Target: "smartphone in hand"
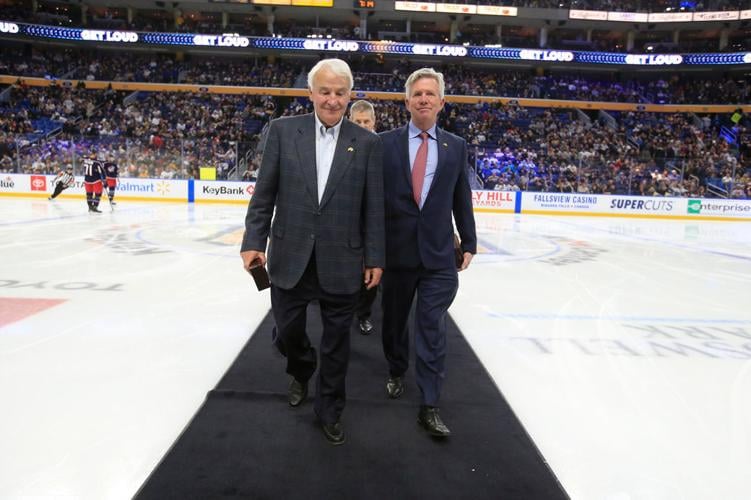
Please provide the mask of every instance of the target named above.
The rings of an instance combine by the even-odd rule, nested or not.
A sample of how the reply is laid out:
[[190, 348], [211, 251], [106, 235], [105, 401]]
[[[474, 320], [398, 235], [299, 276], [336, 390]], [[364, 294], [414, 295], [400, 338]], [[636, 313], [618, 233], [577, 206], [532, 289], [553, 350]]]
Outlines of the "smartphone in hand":
[[267, 272], [265, 268], [261, 263], [261, 259], [255, 259], [251, 264], [248, 271], [253, 278], [258, 291], [261, 291], [270, 287], [271, 283]]

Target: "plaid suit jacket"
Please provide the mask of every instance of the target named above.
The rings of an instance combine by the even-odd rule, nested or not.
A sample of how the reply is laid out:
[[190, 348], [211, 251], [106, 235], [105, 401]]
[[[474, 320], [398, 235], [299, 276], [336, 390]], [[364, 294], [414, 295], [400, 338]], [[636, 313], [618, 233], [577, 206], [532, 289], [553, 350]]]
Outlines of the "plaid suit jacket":
[[339, 134], [329, 177], [320, 204], [318, 200], [317, 183], [314, 114], [274, 119], [269, 128], [260, 169], [254, 193], [248, 207], [241, 251], [254, 250], [267, 252], [270, 279], [274, 285], [284, 289], [291, 289], [298, 283], [314, 250], [319, 281], [324, 291], [337, 294], [355, 294], [362, 285], [364, 267], [385, 267], [384, 207], [381, 138], [344, 118]]

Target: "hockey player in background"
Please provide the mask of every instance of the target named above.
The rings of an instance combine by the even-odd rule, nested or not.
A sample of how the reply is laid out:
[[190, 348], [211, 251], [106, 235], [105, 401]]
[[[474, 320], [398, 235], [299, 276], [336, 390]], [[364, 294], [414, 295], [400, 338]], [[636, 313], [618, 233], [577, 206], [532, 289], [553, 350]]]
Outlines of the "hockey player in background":
[[87, 202], [89, 208], [89, 212], [97, 213], [101, 213], [98, 207], [101, 198], [103, 186], [103, 182], [106, 178], [102, 164], [96, 157], [96, 153], [91, 153], [90, 158], [84, 160], [84, 180]]
[[53, 194], [47, 200], [52, 200], [60, 194], [66, 189], [70, 187], [75, 184], [75, 179], [73, 173], [73, 167], [69, 166], [64, 170], [61, 170], [53, 180], [52, 183], [55, 186]]
[[106, 179], [106, 183], [108, 191], [107, 194], [111, 206], [115, 205], [114, 199], [115, 191], [118, 181], [118, 174], [119, 172], [118, 167], [114, 160], [114, 156], [110, 155], [108, 161], [104, 162], [103, 166]]

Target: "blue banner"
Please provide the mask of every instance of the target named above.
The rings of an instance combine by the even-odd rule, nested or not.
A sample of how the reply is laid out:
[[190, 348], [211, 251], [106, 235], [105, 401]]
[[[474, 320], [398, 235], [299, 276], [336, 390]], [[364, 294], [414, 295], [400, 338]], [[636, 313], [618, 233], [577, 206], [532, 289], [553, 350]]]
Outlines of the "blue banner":
[[160, 46], [187, 46], [292, 51], [408, 55], [448, 57], [467, 59], [493, 59], [511, 61], [532, 61], [560, 64], [570, 63], [633, 66], [670, 66], [751, 65], [751, 52], [683, 54], [633, 54], [602, 52], [509, 48], [494, 46], [472, 46], [441, 44], [410, 43], [389, 41], [371, 41], [306, 38], [250, 37], [235, 34], [212, 35], [202, 34], [164, 33], [85, 29], [38, 25], [0, 21], [0, 38], [23, 38], [54, 39], [79, 42], [92, 42], [122, 45], [133, 44]]

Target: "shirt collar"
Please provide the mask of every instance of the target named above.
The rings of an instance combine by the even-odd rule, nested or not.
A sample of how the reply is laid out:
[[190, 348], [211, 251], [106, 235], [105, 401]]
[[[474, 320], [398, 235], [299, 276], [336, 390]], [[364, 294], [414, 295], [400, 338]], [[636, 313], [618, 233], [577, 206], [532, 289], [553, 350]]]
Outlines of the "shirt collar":
[[316, 135], [318, 138], [322, 137], [327, 133], [333, 134], [334, 139], [337, 139], [340, 131], [344, 116], [340, 119], [338, 123], [332, 127], [328, 127], [324, 124], [320, 120], [315, 112], [313, 112], [315, 119], [316, 127]]
[[[418, 137], [422, 131], [410, 120], [408, 127], [409, 138], [414, 138]], [[436, 129], [437, 127], [435, 123], [433, 126], [426, 131], [431, 139], [436, 139], [437, 135], [436, 134]]]

